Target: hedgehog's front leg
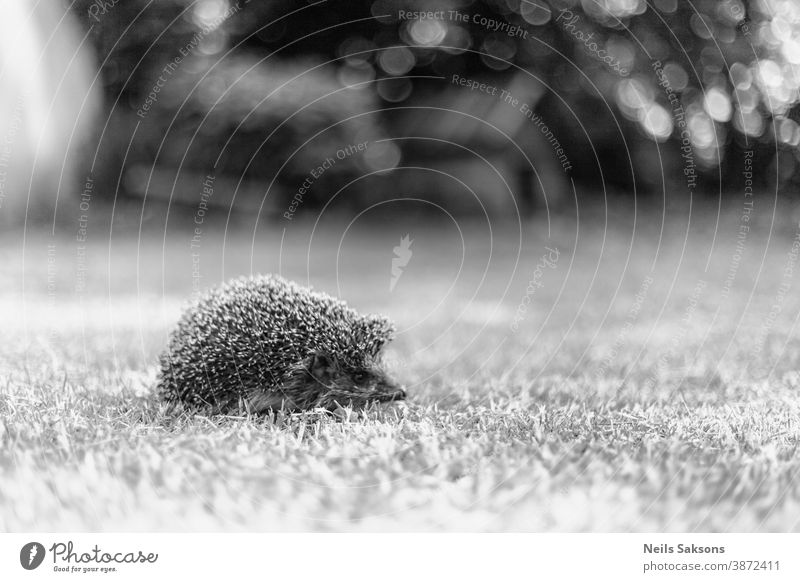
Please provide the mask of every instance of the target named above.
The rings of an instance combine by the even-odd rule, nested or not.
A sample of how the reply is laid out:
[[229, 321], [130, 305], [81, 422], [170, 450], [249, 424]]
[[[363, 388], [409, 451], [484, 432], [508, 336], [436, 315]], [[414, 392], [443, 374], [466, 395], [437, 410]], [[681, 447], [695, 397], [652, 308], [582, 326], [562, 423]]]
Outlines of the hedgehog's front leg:
[[[279, 410], [285, 407], [286, 400], [283, 395], [272, 390], [256, 389], [250, 392], [244, 402], [245, 408], [249, 413], [256, 414], [263, 414]], [[295, 407], [291, 406], [287, 407], [291, 409]]]

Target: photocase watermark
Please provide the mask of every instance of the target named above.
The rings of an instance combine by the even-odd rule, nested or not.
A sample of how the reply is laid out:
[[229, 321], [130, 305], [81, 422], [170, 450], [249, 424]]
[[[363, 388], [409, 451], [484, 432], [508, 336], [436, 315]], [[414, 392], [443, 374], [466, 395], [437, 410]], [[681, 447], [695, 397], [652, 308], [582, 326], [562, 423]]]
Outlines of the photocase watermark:
[[471, 23], [486, 29], [492, 32], [501, 32], [511, 37], [518, 37], [524, 39], [528, 38], [529, 33], [520, 26], [509, 23], [505, 21], [487, 17], [478, 13], [472, 15], [454, 10], [413, 11], [407, 10], [398, 10], [398, 20], [416, 20], [420, 21], [431, 20], [447, 20], [460, 23]]
[[158, 559], [160, 554], [151, 552], [146, 553], [140, 550], [136, 551], [105, 551], [96, 545], [87, 551], [76, 551], [72, 540], [66, 543], [58, 542], [53, 544], [49, 549], [53, 559], [53, 571], [58, 572], [86, 573], [93, 572], [105, 573], [117, 571], [117, 567], [108, 564], [154, 564]]
[[542, 255], [537, 263], [526, 288], [526, 292], [517, 308], [514, 318], [510, 326], [512, 332], [518, 331], [519, 324], [524, 321], [527, 316], [528, 307], [536, 294], [544, 285], [542, 281], [546, 269], [555, 269], [559, 258], [559, 250], [556, 248], [544, 247], [547, 252]]
[[413, 241], [408, 234], [401, 238], [399, 245], [393, 248], [394, 257], [391, 262], [390, 292], [393, 292], [403, 273], [403, 269], [407, 266], [413, 255], [411, 248]]
[[752, 170], [753, 156], [753, 150], [746, 150], [744, 157], [744, 168], [743, 172], [744, 182], [744, 200], [737, 237], [737, 243], [730, 261], [727, 274], [723, 284], [721, 295], [723, 299], [728, 299], [737, 274], [745, 248], [748, 235], [750, 228], [749, 224], [754, 205], [753, 196], [753, 174]]
[[572, 168], [571, 164], [565, 151], [558, 139], [539, 114], [534, 111], [530, 104], [520, 99], [507, 90], [502, 88], [472, 79], [463, 77], [454, 73], [451, 78], [451, 83], [468, 89], [472, 91], [478, 91], [493, 96], [497, 96], [504, 103], [516, 109], [529, 120], [540, 132], [553, 149], [564, 172], [568, 173]]
[[742, 33], [745, 38], [750, 38], [752, 34], [751, 29], [749, 23], [749, 19], [745, 16], [737, 25], [737, 27]]
[[471, 15], [455, 11], [448, 11], [451, 20], [465, 23], [470, 22], [486, 29], [492, 32], [502, 32], [511, 37], [517, 37], [527, 39], [529, 33], [520, 26], [511, 24], [505, 21], [484, 16], [478, 13]]
[[683, 172], [687, 182], [687, 188], [694, 189], [697, 184], [697, 173], [693, 148], [691, 142], [691, 134], [688, 128], [686, 120], [686, 115], [680, 99], [663, 70], [662, 62], [657, 60], [652, 63], [652, 67], [658, 79], [658, 84], [663, 88], [672, 108], [673, 116], [676, 126], [680, 130], [681, 148], [681, 154], [684, 164]]
[[204, 223], [209, 207], [209, 203], [214, 193], [214, 183], [216, 178], [214, 174], [209, 174], [203, 179], [201, 191], [200, 200], [194, 216], [194, 225], [201, 225]]
[[23, 115], [22, 114], [26, 100], [26, 95], [22, 94], [16, 101], [11, 117], [9, 128], [0, 146], [0, 209], [2, 208], [6, 195], [6, 190], [8, 178], [8, 171], [11, 165], [13, 146], [17, 138], [22, 124]]
[[[398, 10], [398, 19], [408, 21], [415, 20], [420, 22], [429, 21], [443, 21], [447, 20], [463, 24], [472, 24], [493, 32], [501, 32], [510, 37], [528, 40], [529, 32], [519, 25], [483, 15], [479, 13], [471, 14], [465, 13], [455, 10], [434, 10], [426, 11]], [[561, 25], [565, 31], [578, 41], [598, 60], [604, 63], [612, 70], [622, 76], [626, 76], [631, 72], [595, 38], [595, 32], [586, 32], [576, 27], [581, 18], [568, 9], [561, 9], [555, 21]]]
[[137, 110], [137, 116], [144, 119], [158, 100], [161, 89], [165, 87], [169, 78], [178, 68], [183, 59], [183, 56], [175, 56], [171, 62], [164, 66], [161, 73], [142, 104]]
[[[532, 109], [525, 103], [520, 104], [520, 112], [528, 118], [541, 132], [544, 137], [552, 147], [565, 173], [572, 169], [571, 163], [568, 158], [560, 142], [544, 121], [542, 117]], [[504, 91], [503, 99], [516, 106], [518, 99], [513, 97], [511, 94]]]
[[604, 376], [607, 370], [627, 343], [628, 335], [635, 325], [654, 279], [650, 276], [646, 276], [642, 282], [631, 306], [626, 316], [625, 322], [617, 336], [611, 350], [602, 361], [600, 366], [595, 373], [595, 377], [599, 379]]
[[94, 189], [94, 179], [91, 173], [86, 177], [83, 189], [80, 196], [79, 205], [78, 228], [76, 234], [76, 269], [75, 292], [80, 295], [84, 293], [86, 286], [86, 278], [88, 269], [86, 257], [87, 249], [86, 243], [88, 239], [89, 212]]
[[577, 26], [580, 21], [580, 16], [575, 14], [570, 9], [561, 9], [555, 23], [560, 23], [564, 30], [583, 45], [593, 57], [607, 65], [612, 70], [622, 76], [627, 76], [629, 72], [620, 62], [619, 60], [609, 53], [609, 51], [596, 41], [594, 32], [588, 33], [582, 30]]
[[193, 221], [195, 225], [189, 242], [192, 266], [191, 270], [192, 282], [192, 296], [196, 298], [200, 294], [202, 278], [200, 266], [200, 253], [202, 234], [202, 227], [209, 209], [209, 204], [214, 193], [214, 188], [215, 176], [212, 174], [208, 174], [202, 183], [200, 201], [194, 215]]
[[26, 570], [33, 570], [39, 567], [45, 558], [46, 552], [44, 547], [41, 543], [35, 542], [29, 542], [22, 547], [20, 551], [20, 565]]
[[720, 7], [728, 10], [731, 17], [733, 17], [737, 22], [737, 27], [745, 37], [751, 37], [751, 30], [749, 24], [749, 19], [743, 6], [740, 2], [733, 0], [723, 0]]
[[336, 151], [333, 157], [327, 157], [320, 165], [315, 168], [311, 169], [293, 197], [287, 210], [283, 213], [283, 217], [288, 220], [292, 220], [295, 214], [303, 202], [306, 194], [313, 184], [326, 172], [335, 166], [338, 161], [342, 161], [354, 155], [366, 151], [369, 141], [365, 141], [355, 144], [350, 144]]
[[159, 557], [159, 553], [138, 551], [105, 551], [96, 544], [87, 551], [76, 550], [73, 541], [54, 543], [49, 549], [45, 549], [44, 545], [38, 542], [29, 542], [21, 548], [19, 557], [21, 566], [26, 570], [33, 570], [41, 566], [49, 551], [52, 558], [53, 572], [76, 573], [107, 573], [120, 571], [117, 565], [151, 564], [156, 563]]
[[122, 1], [120, 0], [94, 0], [87, 10], [88, 16], [99, 23], [101, 21], [101, 17], [106, 14]]

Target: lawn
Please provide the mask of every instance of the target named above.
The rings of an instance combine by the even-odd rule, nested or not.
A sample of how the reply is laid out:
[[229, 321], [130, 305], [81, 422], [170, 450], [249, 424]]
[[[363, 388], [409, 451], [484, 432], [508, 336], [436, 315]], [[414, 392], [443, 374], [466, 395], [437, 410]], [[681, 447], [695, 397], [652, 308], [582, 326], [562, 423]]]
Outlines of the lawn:
[[[6, 234], [0, 248], [0, 343], [0, 530], [222, 531], [226, 530], [800, 531], [800, 401], [800, 348], [795, 327], [800, 309], [800, 270], [792, 250], [798, 218], [765, 198], [741, 239], [741, 207], [736, 200], [718, 216], [715, 203], [671, 208], [664, 222], [657, 209], [582, 207], [582, 216], [537, 217], [529, 222], [464, 220], [423, 221], [409, 213], [381, 223], [363, 219], [351, 225], [297, 219], [254, 228], [241, 224], [205, 228], [195, 250], [187, 227], [139, 231], [134, 224], [108, 229], [99, 218], [90, 227], [84, 251], [70, 227], [58, 236]], [[386, 351], [387, 365], [408, 388], [409, 402], [337, 418], [319, 412], [273, 418], [169, 416], [154, 396], [155, 361], [180, 310], [193, 291], [229, 277], [253, 271], [275, 271], [340, 296], [362, 311], [384, 311], [398, 323], [399, 335]], [[392, 251], [404, 234], [411, 234], [413, 256], [390, 292]]]

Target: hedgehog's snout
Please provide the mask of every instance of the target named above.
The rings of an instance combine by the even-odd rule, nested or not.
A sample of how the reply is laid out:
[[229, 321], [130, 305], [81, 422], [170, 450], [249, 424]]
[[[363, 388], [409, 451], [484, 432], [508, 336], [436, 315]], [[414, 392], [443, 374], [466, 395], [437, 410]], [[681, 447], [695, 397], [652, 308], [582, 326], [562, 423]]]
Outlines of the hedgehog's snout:
[[390, 393], [389, 398], [390, 401], [401, 401], [406, 399], [407, 395], [403, 388], [398, 387], [394, 392]]
[[405, 400], [407, 396], [405, 389], [391, 381], [388, 381], [383, 384], [377, 399], [381, 402], [392, 402]]
[[375, 372], [377, 381], [374, 389], [377, 393], [376, 395], [378, 400], [384, 402], [401, 401], [406, 399], [407, 394], [403, 387], [390, 378], [380, 369]]

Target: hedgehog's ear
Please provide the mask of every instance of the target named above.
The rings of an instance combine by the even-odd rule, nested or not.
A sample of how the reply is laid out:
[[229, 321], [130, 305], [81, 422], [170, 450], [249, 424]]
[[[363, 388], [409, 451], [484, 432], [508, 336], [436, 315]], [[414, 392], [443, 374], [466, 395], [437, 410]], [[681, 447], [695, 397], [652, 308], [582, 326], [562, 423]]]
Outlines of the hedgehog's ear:
[[362, 339], [365, 351], [373, 357], [377, 355], [386, 343], [392, 340], [395, 329], [394, 324], [387, 318], [383, 316], [373, 315], [366, 318], [364, 322], [364, 334]]
[[309, 357], [308, 369], [309, 373], [316, 378], [323, 378], [329, 375], [332, 367], [332, 363], [330, 359], [327, 355], [320, 353], [316, 353]]

